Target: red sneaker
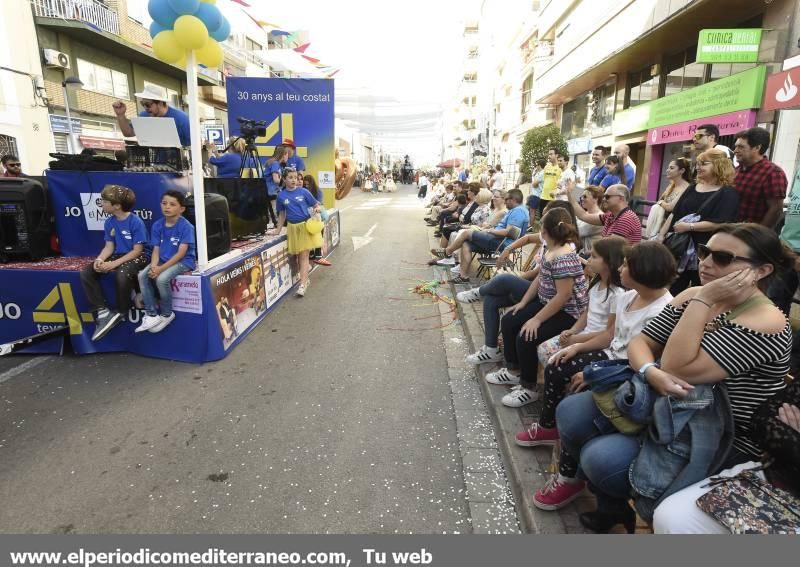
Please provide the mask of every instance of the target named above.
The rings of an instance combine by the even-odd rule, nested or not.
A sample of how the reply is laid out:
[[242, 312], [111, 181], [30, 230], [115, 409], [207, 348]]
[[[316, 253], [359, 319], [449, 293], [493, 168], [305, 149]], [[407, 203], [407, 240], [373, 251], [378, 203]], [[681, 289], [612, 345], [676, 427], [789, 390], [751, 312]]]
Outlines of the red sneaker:
[[538, 423], [534, 423], [526, 430], [515, 435], [515, 440], [518, 445], [525, 447], [531, 447], [543, 445], [554, 445], [559, 440], [560, 436], [557, 428], [547, 428], [541, 427]]
[[553, 511], [562, 508], [571, 502], [579, 496], [585, 487], [585, 481], [576, 479], [564, 479], [558, 474], [554, 474], [545, 486], [534, 494], [533, 498], [533, 502], [536, 507], [543, 510]]

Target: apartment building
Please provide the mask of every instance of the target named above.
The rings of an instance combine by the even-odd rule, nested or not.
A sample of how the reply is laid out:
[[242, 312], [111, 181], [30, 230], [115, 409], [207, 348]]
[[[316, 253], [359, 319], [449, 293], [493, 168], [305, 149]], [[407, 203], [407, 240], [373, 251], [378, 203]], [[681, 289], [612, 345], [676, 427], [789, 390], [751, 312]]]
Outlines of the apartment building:
[[[634, 191], [653, 199], [664, 189], [664, 171], [671, 158], [691, 153], [690, 137], [699, 123], [711, 122], [719, 125], [725, 145], [733, 146], [731, 136], [738, 130], [757, 124], [773, 129], [777, 147], [786, 147], [776, 129], [776, 113], [760, 111], [765, 76], [796, 49], [796, 39], [788, 36], [798, 20], [798, 5], [792, 1], [753, 2], [746, 0], [594, 0], [552, 1], [542, 3], [537, 23], [538, 41], [552, 42], [552, 59], [533, 79], [533, 98], [540, 104], [559, 105], [561, 132], [568, 140], [572, 159], [581, 167], [587, 167], [591, 146], [622, 142], [631, 146], [631, 157], [638, 167]], [[696, 57], [699, 32], [705, 28], [763, 29], [756, 63], [697, 63]], [[783, 166], [793, 168], [798, 140], [787, 140], [794, 162]], [[797, 130], [794, 117], [786, 127], [787, 132]]]

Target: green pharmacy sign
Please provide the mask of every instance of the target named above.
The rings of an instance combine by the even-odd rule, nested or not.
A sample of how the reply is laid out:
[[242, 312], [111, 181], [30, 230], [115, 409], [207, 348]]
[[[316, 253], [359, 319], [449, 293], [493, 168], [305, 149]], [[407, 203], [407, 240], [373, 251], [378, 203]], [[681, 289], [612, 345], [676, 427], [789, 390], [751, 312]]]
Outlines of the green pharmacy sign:
[[762, 29], [704, 29], [700, 31], [696, 59], [696, 63], [752, 63], [757, 62], [758, 58]]

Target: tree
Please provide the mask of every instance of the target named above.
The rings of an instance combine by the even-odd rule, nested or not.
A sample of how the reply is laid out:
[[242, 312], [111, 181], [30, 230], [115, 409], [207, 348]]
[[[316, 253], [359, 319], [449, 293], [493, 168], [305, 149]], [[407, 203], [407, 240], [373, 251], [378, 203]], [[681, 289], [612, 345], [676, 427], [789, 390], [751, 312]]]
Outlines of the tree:
[[537, 160], [542, 159], [546, 160], [549, 148], [554, 147], [558, 149], [566, 156], [567, 154], [567, 145], [565, 140], [561, 134], [559, 128], [553, 125], [548, 125], [531, 129], [526, 134], [523, 141], [521, 151], [521, 161], [520, 170], [523, 174], [531, 176], [532, 166]]

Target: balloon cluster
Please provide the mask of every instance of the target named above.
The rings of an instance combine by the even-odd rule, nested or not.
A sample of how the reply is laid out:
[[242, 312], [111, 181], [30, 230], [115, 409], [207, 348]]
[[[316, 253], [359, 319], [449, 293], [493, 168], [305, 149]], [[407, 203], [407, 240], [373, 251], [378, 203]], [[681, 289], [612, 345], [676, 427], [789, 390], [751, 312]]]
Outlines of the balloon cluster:
[[212, 69], [222, 63], [224, 55], [220, 43], [227, 39], [231, 32], [230, 24], [217, 7], [216, 0], [149, 0], [148, 11], [153, 20], [150, 29], [153, 50], [157, 58], [168, 63], [173, 63], [182, 67], [186, 66], [187, 51], [195, 50], [196, 61]]

